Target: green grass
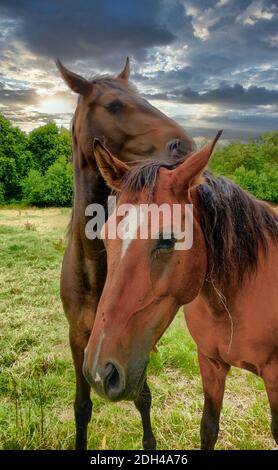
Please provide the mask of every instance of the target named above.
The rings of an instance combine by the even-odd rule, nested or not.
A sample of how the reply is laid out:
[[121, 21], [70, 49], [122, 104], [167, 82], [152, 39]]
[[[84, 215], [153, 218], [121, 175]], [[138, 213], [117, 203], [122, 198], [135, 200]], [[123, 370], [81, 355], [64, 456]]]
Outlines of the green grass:
[[[0, 294], [0, 449], [72, 449], [74, 444], [74, 424], [72, 406], [74, 395], [75, 380], [68, 343], [68, 329], [59, 298], [59, 277], [64, 245], [65, 230], [69, 216], [69, 209], [9, 209], [0, 209], [0, 241], [1, 245]], [[199, 447], [199, 429], [203, 398], [195, 345], [184, 327], [183, 316], [179, 314], [160, 342], [157, 353], [152, 354], [149, 372], [149, 381], [153, 397], [153, 425], [159, 449], [191, 449]], [[221, 421], [221, 428], [217, 449], [269, 449], [275, 446], [271, 437], [269, 411], [266, 395], [261, 380], [250, 373], [233, 369], [228, 378]], [[110, 404], [93, 395], [94, 411], [88, 434], [88, 444], [90, 449], [141, 449], [141, 423], [137, 412], [132, 403]], [[27, 222], [32, 223], [32, 231], [25, 226]]]

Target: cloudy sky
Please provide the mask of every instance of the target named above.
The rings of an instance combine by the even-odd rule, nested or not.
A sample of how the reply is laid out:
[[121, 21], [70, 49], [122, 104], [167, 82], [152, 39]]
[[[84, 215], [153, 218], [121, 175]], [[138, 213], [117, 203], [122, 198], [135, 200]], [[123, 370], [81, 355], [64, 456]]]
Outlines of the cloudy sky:
[[72, 0], [0, 0], [0, 111], [17, 125], [27, 131], [52, 119], [68, 128], [76, 102], [76, 96], [66, 88], [54, 65], [54, 60], [57, 56], [71, 69], [87, 77], [102, 73], [115, 73], [120, 71], [128, 54], [131, 59], [131, 78], [138, 88], [151, 102], [179, 122], [195, 137], [212, 135], [217, 128], [225, 128], [225, 138], [238, 138], [244, 140], [268, 130], [278, 129], [278, 0]]

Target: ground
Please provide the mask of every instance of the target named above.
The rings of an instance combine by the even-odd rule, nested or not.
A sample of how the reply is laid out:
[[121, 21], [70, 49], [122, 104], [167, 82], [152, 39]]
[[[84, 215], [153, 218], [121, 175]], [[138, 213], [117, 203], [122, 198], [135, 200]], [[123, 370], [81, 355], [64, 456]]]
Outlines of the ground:
[[[65, 235], [70, 209], [0, 209], [0, 286], [0, 449], [72, 449], [74, 444], [74, 423], [72, 406], [74, 398], [75, 381], [68, 341], [68, 329], [59, 298], [59, 274], [65, 243]], [[149, 370], [149, 382], [153, 397], [153, 425], [159, 449], [199, 449], [199, 429], [203, 398], [195, 345], [186, 330], [181, 311], [159, 343], [158, 352], [152, 354]], [[217, 449], [272, 449], [275, 444], [270, 432], [270, 415], [265, 391], [261, 379], [247, 372], [233, 368], [228, 377], [221, 420], [221, 426]], [[88, 448], [93, 449], [140, 449], [142, 432], [139, 416], [132, 403], [111, 404], [93, 395], [94, 410], [88, 433]]]

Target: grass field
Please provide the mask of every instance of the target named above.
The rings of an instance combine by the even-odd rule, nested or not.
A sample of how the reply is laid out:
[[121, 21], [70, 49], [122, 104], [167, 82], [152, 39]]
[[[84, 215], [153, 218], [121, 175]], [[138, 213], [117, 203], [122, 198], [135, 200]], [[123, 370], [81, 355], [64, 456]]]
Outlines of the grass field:
[[[1, 270], [0, 315], [0, 448], [5, 449], [72, 449], [74, 442], [74, 424], [72, 407], [75, 381], [68, 342], [68, 330], [59, 299], [59, 276], [64, 247], [65, 232], [70, 212], [68, 209], [0, 209]], [[153, 426], [159, 449], [191, 449], [199, 447], [199, 428], [203, 399], [195, 346], [184, 326], [182, 315], [180, 313], [160, 342], [157, 353], [152, 355], [149, 371], [149, 382], [153, 396]], [[272, 449], [275, 443], [271, 437], [269, 410], [262, 380], [249, 373], [234, 368], [228, 377], [221, 423], [217, 449]], [[94, 411], [88, 434], [88, 444], [90, 449], [141, 449], [141, 423], [137, 412], [132, 403], [107, 403], [93, 395]]]

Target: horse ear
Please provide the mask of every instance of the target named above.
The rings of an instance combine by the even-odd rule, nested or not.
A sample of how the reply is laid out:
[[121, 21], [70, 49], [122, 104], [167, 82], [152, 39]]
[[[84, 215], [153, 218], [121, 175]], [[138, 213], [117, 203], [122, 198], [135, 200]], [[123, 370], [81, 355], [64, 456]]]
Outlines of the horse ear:
[[69, 70], [63, 65], [59, 59], [56, 60], [56, 65], [62, 76], [62, 77], [68, 86], [75, 92], [79, 94], [84, 95], [90, 91], [92, 87], [91, 83], [89, 81], [75, 73]]
[[121, 190], [121, 180], [125, 174], [129, 169], [128, 165], [112, 155], [108, 149], [103, 145], [99, 139], [95, 138], [94, 140], [93, 147], [97, 165], [102, 176], [110, 188], [117, 191]]
[[173, 186], [175, 191], [179, 191], [183, 192], [185, 187], [191, 186], [200, 182], [200, 176], [204, 170], [212, 154], [214, 148], [223, 131], [221, 129], [217, 134], [213, 141], [209, 143], [200, 149], [189, 155], [185, 161], [179, 166], [173, 170]]
[[121, 79], [127, 82], [128, 82], [130, 73], [130, 62], [129, 57], [127, 57], [125, 65], [123, 69], [119, 75], [116, 77], [119, 79]]

